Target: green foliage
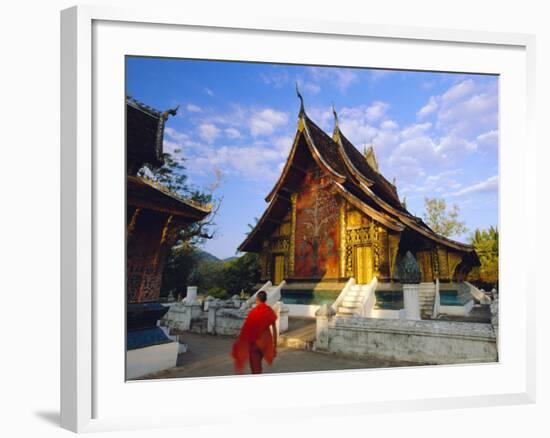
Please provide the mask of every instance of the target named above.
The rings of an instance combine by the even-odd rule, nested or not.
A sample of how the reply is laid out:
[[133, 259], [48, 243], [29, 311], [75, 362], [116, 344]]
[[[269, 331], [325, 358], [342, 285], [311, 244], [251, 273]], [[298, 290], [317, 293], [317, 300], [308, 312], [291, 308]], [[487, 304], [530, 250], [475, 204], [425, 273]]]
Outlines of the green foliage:
[[207, 291], [213, 288], [225, 288], [224, 275], [224, 267], [222, 261], [207, 259], [204, 258], [199, 261], [198, 265], [192, 274], [190, 280], [194, 285], [198, 286], [198, 290], [200, 294], [207, 294]]
[[241, 291], [249, 292], [260, 280], [260, 274], [258, 266], [258, 255], [254, 253], [247, 253], [241, 257], [225, 262], [224, 266], [223, 275], [225, 283], [224, 288], [225, 286], [232, 296], [235, 294], [240, 295]]
[[192, 272], [197, 266], [199, 262], [198, 252], [193, 246], [187, 245], [176, 245], [172, 250], [164, 269], [161, 290], [161, 296], [167, 296], [171, 290], [174, 296], [185, 296], [188, 285], [192, 285], [188, 280]]
[[476, 229], [472, 236], [470, 237], [470, 241], [475, 248], [480, 260], [481, 265], [474, 274], [478, 275], [478, 281], [491, 286], [492, 287], [498, 287], [498, 280], [499, 234], [498, 229], [492, 226], [485, 230]]
[[149, 178], [167, 188], [168, 190], [182, 198], [188, 199], [204, 206], [209, 205], [213, 206], [212, 212], [206, 218], [201, 221], [195, 222], [181, 229], [179, 237], [180, 242], [187, 243], [195, 246], [214, 236], [215, 224], [213, 220], [221, 205], [222, 199], [215, 199], [213, 193], [218, 186], [222, 175], [216, 170], [216, 181], [206, 190], [202, 190], [196, 187], [188, 185], [185, 173], [184, 158], [176, 159], [169, 153], [163, 153], [164, 165], [157, 168], [146, 166], [137, 173], [141, 176]]
[[429, 227], [438, 234], [448, 237], [455, 235], [460, 235], [468, 231], [464, 222], [459, 220], [459, 209], [457, 205], [453, 205], [451, 209], [447, 211], [447, 205], [445, 199], [429, 198], [425, 198], [425, 204], [426, 212], [423, 217], [424, 220]]
[[230, 298], [230, 296], [225, 289], [224, 289], [220, 287], [213, 287], [208, 290], [207, 295], [211, 296], [214, 298], [222, 299], [226, 299]]

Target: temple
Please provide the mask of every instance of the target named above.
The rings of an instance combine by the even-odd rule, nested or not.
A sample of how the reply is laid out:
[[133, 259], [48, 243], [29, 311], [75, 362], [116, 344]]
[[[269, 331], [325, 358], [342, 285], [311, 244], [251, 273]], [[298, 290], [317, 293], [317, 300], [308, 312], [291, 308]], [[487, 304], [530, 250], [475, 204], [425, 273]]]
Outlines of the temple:
[[335, 125], [332, 136], [327, 135], [307, 116], [302, 103], [298, 117], [297, 129], [287, 161], [277, 182], [266, 198], [267, 208], [254, 228], [239, 247], [239, 251], [259, 253], [262, 280], [278, 284], [285, 280], [286, 290], [317, 290], [322, 283], [328, 289], [341, 290], [341, 284], [353, 277], [358, 284], [369, 284], [375, 277], [381, 290], [400, 290], [398, 264], [408, 251], [413, 254], [420, 268], [422, 283], [461, 283], [472, 268], [480, 264], [473, 246], [458, 242], [437, 234], [421, 219], [411, 214], [400, 200], [395, 185], [387, 180], [380, 172], [373, 147], [362, 153], [347, 139], [339, 127], [337, 114], [333, 109]]
[[176, 114], [177, 108], [161, 112], [130, 97], [126, 97], [126, 156], [127, 160], [126, 193], [126, 209], [127, 213], [126, 234], [126, 289], [127, 309], [126, 326], [127, 331], [126, 344], [126, 378], [130, 379], [175, 366], [180, 345], [158, 326], [158, 322], [169, 309], [159, 302], [164, 268], [172, 247], [176, 242], [180, 231], [191, 223], [202, 220], [210, 213], [210, 208], [185, 199], [150, 179], [138, 175], [139, 170], [145, 165], [153, 169], [164, 165], [163, 140], [165, 123], [169, 116]]

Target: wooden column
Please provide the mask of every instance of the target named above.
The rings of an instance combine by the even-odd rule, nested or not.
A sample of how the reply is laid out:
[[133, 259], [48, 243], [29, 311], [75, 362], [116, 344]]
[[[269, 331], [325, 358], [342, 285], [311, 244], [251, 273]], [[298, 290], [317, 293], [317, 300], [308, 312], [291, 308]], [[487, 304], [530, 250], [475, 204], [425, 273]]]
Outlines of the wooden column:
[[288, 277], [294, 277], [295, 257], [295, 249], [296, 227], [296, 212], [297, 194], [294, 192], [291, 196], [291, 215], [290, 238], [289, 246], [288, 263]]
[[340, 277], [346, 277], [346, 256], [347, 252], [346, 241], [346, 233], [347, 223], [346, 219], [347, 215], [346, 210], [346, 202], [343, 198], [340, 203], [339, 218], [339, 237], [340, 241], [339, 248], [340, 273]]

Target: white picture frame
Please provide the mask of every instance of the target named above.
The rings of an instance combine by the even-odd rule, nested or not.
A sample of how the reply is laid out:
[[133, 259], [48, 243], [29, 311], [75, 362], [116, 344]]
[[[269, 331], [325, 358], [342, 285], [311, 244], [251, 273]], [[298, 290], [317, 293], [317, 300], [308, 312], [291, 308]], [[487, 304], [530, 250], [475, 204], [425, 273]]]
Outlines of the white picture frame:
[[[230, 20], [212, 13], [206, 15], [191, 11], [149, 9], [143, 10], [88, 6], [77, 6], [61, 12], [62, 155], [61, 168], [62, 299], [61, 306], [61, 426], [76, 432], [192, 425], [208, 421], [208, 417], [184, 402], [168, 410], [169, 394], [184, 387], [197, 405], [209, 398], [205, 395], [216, 390], [233, 396], [237, 404], [261, 385], [267, 390], [298, 388], [292, 401], [276, 395], [273, 401], [277, 414], [296, 419], [296, 406], [304, 416], [361, 415], [365, 413], [529, 403], [535, 400], [535, 309], [527, 304], [535, 295], [535, 272], [514, 253], [533, 252], [536, 233], [525, 236], [514, 232], [525, 226], [536, 228], [536, 216], [528, 213], [523, 204], [535, 205], [534, 76], [534, 36], [527, 35], [336, 22], [241, 16]], [[500, 362], [495, 364], [299, 374], [255, 377], [251, 376], [125, 383], [120, 365], [123, 360], [123, 295], [112, 294], [112, 301], [106, 307], [105, 284], [120, 292], [124, 261], [120, 238], [123, 213], [123, 126], [119, 123], [124, 108], [120, 74], [121, 54], [193, 57], [223, 59], [223, 48], [208, 46], [208, 40], [215, 40], [223, 34], [234, 39], [232, 59], [316, 63], [329, 56], [320, 44], [373, 46], [370, 67], [412, 69], [415, 64], [410, 51], [428, 57], [439, 54], [425, 69], [501, 74], [500, 156], [501, 305]], [[166, 394], [165, 403], [151, 405], [146, 415], [131, 403], [136, 397], [153, 398]], [[208, 415], [215, 415], [218, 422], [230, 422], [237, 411], [223, 411], [214, 402]], [[267, 53], [252, 41], [246, 48], [238, 43], [255, 40], [280, 41]], [[369, 392], [331, 393], [333, 386], [360, 388], [368, 380]], [[193, 46], [184, 53], [171, 38], [189, 38], [193, 35]], [[345, 49], [333, 55], [332, 64], [351, 65]], [[293, 38], [311, 49], [307, 56], [290, 50]], [[450, 377], [467, 380], [471, 385], [442, 385]], [[383, 55], [376, 45], [383, 44], [391, 53]], [[183, 409], [194, 414], [184, 419], [179, 413]], [[111, 156], [103, 146], [106, 141], [111, 142]], [[514, 171], [514, 184], [504, 177]], [[423, 388], [428, 381], [435, 383], [432, 388]], [[395, 387], [384, 386], [391, 378]], [[148, 44], [154, 34], [156, 44]], [[522, 149], [513, 149], [520, 141]], [[138, 37], [146, 31], [148, 38]]]

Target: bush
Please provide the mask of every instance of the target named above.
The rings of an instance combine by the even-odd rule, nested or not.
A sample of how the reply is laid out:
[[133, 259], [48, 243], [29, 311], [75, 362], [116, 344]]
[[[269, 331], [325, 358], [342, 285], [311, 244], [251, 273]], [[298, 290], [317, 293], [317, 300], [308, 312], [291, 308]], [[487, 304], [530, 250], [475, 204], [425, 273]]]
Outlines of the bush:
[[228, 299], [229, 295], [226, 290], [220, 287], [214, 287], [209, 289], [207, 295], [214, 297], [212, 298], [224, 299]]

